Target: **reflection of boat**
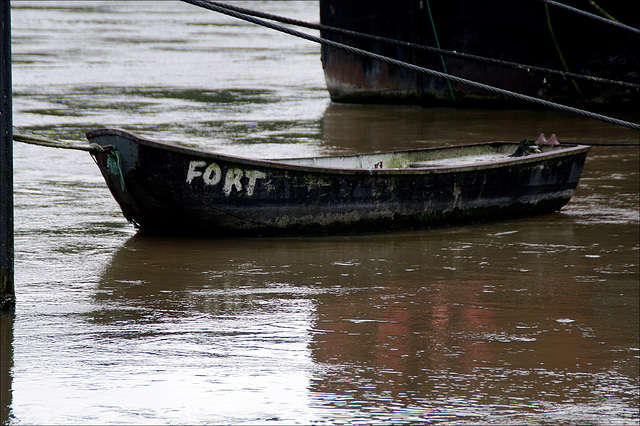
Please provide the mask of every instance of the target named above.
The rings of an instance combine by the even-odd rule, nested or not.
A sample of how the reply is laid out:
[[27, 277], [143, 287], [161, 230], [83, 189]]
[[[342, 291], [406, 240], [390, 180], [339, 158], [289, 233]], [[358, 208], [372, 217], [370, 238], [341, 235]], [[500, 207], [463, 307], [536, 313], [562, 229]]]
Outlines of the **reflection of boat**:
[[[320, 0], [320, 17], [322, 24], [343, 29], [469, 54], [539, 67], [637, 84], [640, 61], [637, 48], [640, 38], [637, 33], [537, 0], [518, 1], [498, 0], [483, 2], [472, 0], [431, 1], [425, 0], [399, 0], [393, 3], [383, 0]], [[323, 31], [323, 37], [427, 68], [524, 94], [564, 104], [580, 106], [637, 109], [640, 93], [637, 88], [572, 79], [564, 75], [534, 72], [528, 67], [515, 68], [448, 56], [442, 58], [434, 53]], [[322, 58], [327, 87], [334, 101], [364, 103], [370, 102], [415, 103], [430, 105], [496, 105], [505, 106], [516, 101], [477, 89], [416, 73], [328, 47], [322, 47]], [[602, 8], [627, 24], [637, 28], [638, 20], [634, 2], [615, 2], [603, 0], [597, 2]], [[584, 1], [563, 0], [568, 6], [589, 7]]]
[[276, 160], [254, 160], [223, 155], [152, 141], [123, 130], [103, 129], [88, 133], [89, 142], [103, 147], [102, 152], [93, 154], [113, 195], [120, 205], [126, 218], [140, 229], [160, 233], [228, 234], [239, 235], [298, 234], [370, 232], [544, 213], [556, 210], [568, 202], [577, 186], [588, 148], [544, 145], [531, 152], [522, 144], [501, 142], [356, 155]]

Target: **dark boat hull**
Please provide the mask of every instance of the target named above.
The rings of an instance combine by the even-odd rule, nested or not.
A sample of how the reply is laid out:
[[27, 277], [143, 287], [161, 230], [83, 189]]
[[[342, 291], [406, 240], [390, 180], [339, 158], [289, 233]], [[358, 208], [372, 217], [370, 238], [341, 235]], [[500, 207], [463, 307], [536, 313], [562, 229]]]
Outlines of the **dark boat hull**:
[[[639, 35], [550, 6], [548, 23], [544, 3], [538, 0], [493, 0], [489, 2], [470, 0], [431, 1], [421, 0], [398, 0], [392, 4], [384, 0], [320, 0], [320, 19], [322, 24], [429, 46], [437, 47], [434, 30], [441, 48], [449, 50], [557, 70], [565, 71], [561, 55], [570, 72], [638, 84], [640, 79]], [[368, 103], [410, 103], [438, 106], [507, 107], [518, 103], [512, 99], [431, 77], [323, 46], [322, 58], [326, 82], [332, 99], [337, 102]], [[446, 71], [450, 74], [497, 87], [563, 104], [592, 109], [620, 109], [637, 111], [640, 104], [640, 92], [633, 88], [598, 84], [497, 66], [465, 60], [445, 57]], [[323, 37], [441, 72], [445, 71], [440, 55], [322, 32]], [[603, 0], [598, 3], [625, 23], [637, 28], [639, 21], [633, 2], [612, 2]], [[580, 8], [588, 7], [585, 2], [565, 0], [567, 4]]]
[[[150, 141], [125, 131], [104, 129], [88, 133], [91, 142], [105, 147], [105, 151], [93, 155], [109, 187], [127, 219], [142, 230], [158, 233], [180, 233], [216, 235], [287, 235], [374, 232], [546, 213], [557, 210], [567, 203], [576, 189], [588, 148], [584, 147], [560, 149], [552, 155], [523, 157], [500, 164], [485, 164], [462, 167], [439, 167], [408, 169], [354, 169], [319, 167], [229, 157]], [[495, 143], [495, 149], [515, 149], [513, 144]]]

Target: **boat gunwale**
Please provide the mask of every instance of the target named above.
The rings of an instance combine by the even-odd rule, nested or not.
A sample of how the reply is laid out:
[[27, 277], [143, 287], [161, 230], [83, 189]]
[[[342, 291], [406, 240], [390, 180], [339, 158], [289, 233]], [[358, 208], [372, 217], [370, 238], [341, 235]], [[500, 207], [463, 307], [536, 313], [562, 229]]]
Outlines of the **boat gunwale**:
[[479, 161], [472, 164], [448, 165], [420, 167], [394, 168], [351, 168], [331, 167], [308, 164], [292, 164], [287, 161], [339, 157], [354, 158], [371, 155], [398, 154], [418, 152], [454, 149], [465, 147], [478, 147], [498, 144], [515, 145], [519, 142], [510, 142], [498, 141], [459, 145], [421, 148], [391, 151], [380, 151], [356, 154], [319, 156], [315, 157], [299, 157], [284, 159], [255, 159], [206, 151], [196, 148], [184, 146], [173, 143], [157, 141], [120, 128], [104, 128], [90, 131], [86, 135], [88, 139], [101, 136], [119, 136], [138, 144], [179, 153], [198, 156], [211, 159], [231, 162], [258, 167], [303, 172], [342, 174], [389, 174], [393, 175], [408, 174], [424, 174], [462, 172], [481, 169], [485, 169], [539, 162], [545, 160], [588, 152], [591, 147], [583, 145], [572, 145], [541, 153], [534, 153], [520, 157], [508, 157], [486, 161]]

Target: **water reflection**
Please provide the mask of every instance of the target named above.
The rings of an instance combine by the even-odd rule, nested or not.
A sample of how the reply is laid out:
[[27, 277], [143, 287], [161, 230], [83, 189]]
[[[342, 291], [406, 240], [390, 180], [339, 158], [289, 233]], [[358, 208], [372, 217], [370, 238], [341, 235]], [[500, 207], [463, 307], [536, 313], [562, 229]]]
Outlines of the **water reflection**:
[[[313, 358], [326, 368], [314, 378], [312, 390], [322, 393], [322, 402], [355, 410], [365, 408], [374, 417], [404, 407], [408, 414], [426, 419], [430, 416], [420, 411], [426, 408], [449, 407], [448, 416], [459, 419], [470, 405], [476, 414], [469, 420], [484, 420], [491, 410], [519, 410], [521, 414], [538, 410], [545, 404], [588, 401], [592, 392], [604, 392], [593, 375], [612, 366], [598, 358], [600, 342], [595, 338], [604, 330], [591, 328], [593, 311], [598, 311], [599, 301], [564, 268], [544, 274], [545, 257], [561, 256], [564, 262], [572, 262], [571, 251], [581, 251], [580, 247], [557, 243], [567, 238], [572, 239], [577, 235], [564, 235], [549, 242], [549, 235], [531, 232], [495, 234], [492, 243], [466, 235], [463, 240], [458, 239], [455, 232], [446, 231], [447, 239], [435, 242], [425, 234], [394, 254], [390, 263], [404, 265], [402, 269], [385, 267], [386, 263], [364, 262], [363, 269], [378, 271], [373, 277], [364, 277], [373, 287], [346, 294], [319, 296], [312, 347]], [[607, 390], [625, 399], [635, 383], [613, 373], [608, 380], [616, 385]], [[541, 251], [517, 249], [525, 241], [533, 246], [540, 244]], [[472, 275], [469, 267], [474, 264], [479, 267]], [[544, 253], [550, 245], [556, 253]], [[504, 253], [507, 246], [514, 246], [514, 250]], [[629, 362], [630, 373], [636, 370]]]
[[[330, 104], [324, 112], [321, 122], [322, 137], [328, 145], [358, 152], [415, 148], [436, 145], [455, 145], [499, 140], [508, 141], [519, 141], [523, 138], [536, 139], [540, 133], [545, 133], [549, 136], [556, 132], [560, 141], [568, 143], [603, 142], [638, 143], [638, 132], [618, 127], [608, 126], [580, 117], [553, 111], [424, 108], [413, 106], [391, 105], [364, 105]], [[628, 152], [638, 152], [633, 148], [627, 148]]]
[[[584, 424], [637, 423], [639, 360], [639, 183], [637, 147], [596, 148], [591, 151], [575, 198], [558, 213], [521, 220], [381, 235], [253, 240], [150, 238], [133, 234], [88, 154], [16, 144], [15, 148], [16, 256], [17, 316], [2, 325], [2, 420], [12, 414], [11, 423], [336, 423], [411, 422]], [[179, 2], [109, 2], [12, 2], [15, 124], [54, 138], [82, 140], [86, 131], [103, 126], [123, 127], [149, 137], [237, 155], [275, 157], [415, 148], [424, 146], [534, 138], [542, 131], [568, 142], [638, 142], [638, 132], [556, 112], [428, 109], [402, 106], [366, 106], [329, 104], [317, 46], [233, 21]], [[257, 9], [317, 22], [317, 3], [271, 1], [252, 3]]]
[[[629, 326], [629, 315], [639, 310], [637, 304], [624, 311], [613, 309], [609, 299], [614, 288], [625, 301], [639, 289], [629, 280], [638, 273], [633, 268], [610, 273], [595, 268], [586, 276], [576, 275], [595, 258], [607, 257], [612, 244], [607, 239], [595, 244], [589, 230], [567, 214], [558, 213], [537, 218], [465, 227], [434, 229], [408, 233], [341, 237], [246, 240], [170, 239], [137, 235], [123, 246], [105, 270], [94, 298], [96, 309], [89, 314], [90, 321], [107, 326], [116, 335], [131, 338], [131, 330], [143, 328], [147, 339], [156, 336], [168, 345], [171, 333], [195, 333], [209, 343], [210, 353], [234, 357], [238, 354], [215, 339], [229, 343], [229, 335], [261, 349], [272, 338], [271, 348], [290, 339], [291, 328], [303, 333], [313, 365], [309, 386], [312, 407], [335, 410], [317, 413], [320, 420], [330, 412], [343, 419], [399, 422], [449, 420], [487, 421], [492, 418], [515, 422], [525, 418], [546, 421], [549, 411], [558, 411], [549, 418], [572, 420], [598, 419], [608, 409], [621, 418], [631, 418], [637, 391], [638, 368], [635, 348], [627, 345], [638, 333], [638, 327]], [[593, 395], [607, 395], [607, 406], [593, 405]], [[618, 253], [621, 262], [632, 262], [633, 254]], [[188, 330], [176, 330], [173, 325], [183, 321], [188, 320]], [[564, 413], [568, 404], [580, 408]], [[583, 409], [592, 410], [591, 418]]]

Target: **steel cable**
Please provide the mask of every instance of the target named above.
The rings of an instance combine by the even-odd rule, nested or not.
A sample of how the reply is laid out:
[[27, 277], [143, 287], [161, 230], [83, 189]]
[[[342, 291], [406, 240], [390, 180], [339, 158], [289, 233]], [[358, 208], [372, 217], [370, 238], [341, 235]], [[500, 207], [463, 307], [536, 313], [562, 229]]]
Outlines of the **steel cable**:
[[568, 5], [551, 0], [540, 0], [542, 2], [552, 6], [567, 10], [585, 17], [596, 20], [596, 21], [617, 27], [636, 34], [640, 34], [640, 30], [636, 28], [615, 21], [604, 17], [598, 16], [582, 10], [573, 7]]
[[206, 3], [219, 6], [247, 15], [295, 26], [337, 34], [374, 41], [445, 56], [521, 70], [528, 72], [537, 72], [561, 77], [565, 80], [569, 78], [583, 80], [597, 83], [632, 88], [640, 91], [640, 85], [623, 81], [607, 79], [599, 77], [562, 71], [497, 59], [459, 52], [388, 38], [320, 24], [316, 24], [259, 11], [248, 9], [233, 5], [220, 3], [215, 1], [205, 0]]
[[640, 124], [626, 121], [545, 100], [476, 82], [415, 65], [329, 40], [298, 31], [244, 14], [231, 9], [224, 5], [203, 0], [181, 0], [181, 1], [268, 28], [317, 43], [383, 62], [419, 73], [465, 85], [491, 93], [512, 98], [550, 108], [576, 114], [609, 123], [636, 130], [640, 130]]

